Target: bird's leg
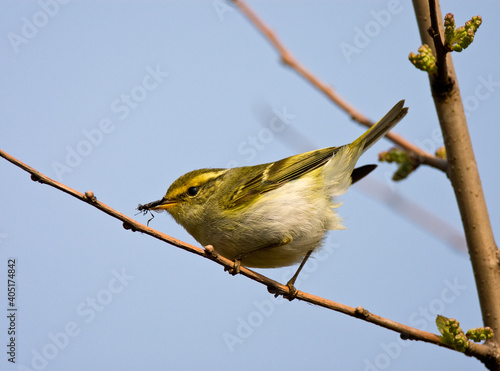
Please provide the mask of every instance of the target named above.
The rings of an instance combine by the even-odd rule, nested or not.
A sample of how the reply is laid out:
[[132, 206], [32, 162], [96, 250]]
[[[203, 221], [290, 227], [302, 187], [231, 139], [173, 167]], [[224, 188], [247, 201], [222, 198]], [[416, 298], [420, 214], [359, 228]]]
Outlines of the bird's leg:
[[289, 289], [289, 293], [286, 295], [284, 295], [284, 297], [291, 301], [295, 298], [297, 294], [297, 290], [294, 286], [294, 284], [299, 274], [310, 256], [313, 251], [312, 248], [305, 256], [297, 270], [290, 280], [288, 281], [286, 285]]

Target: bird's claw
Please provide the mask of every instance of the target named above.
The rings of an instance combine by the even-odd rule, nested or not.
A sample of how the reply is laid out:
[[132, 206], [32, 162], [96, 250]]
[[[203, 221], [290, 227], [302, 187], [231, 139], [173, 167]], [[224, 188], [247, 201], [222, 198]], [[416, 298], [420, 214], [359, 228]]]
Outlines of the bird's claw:
[[233, 276], [240, 273], [241, 262], [239, 259], [235, 259], [234, 264], [234, 265], [232, 268], [228, 267], [225, 268], [225, 271], [227, 271]]
[[294, 282], [290, 281], [285, 285], [288, 287], [288, 293], [282, 296], [290, 301], [291, 301], [297, 297], [298, 291], [294, 286]]

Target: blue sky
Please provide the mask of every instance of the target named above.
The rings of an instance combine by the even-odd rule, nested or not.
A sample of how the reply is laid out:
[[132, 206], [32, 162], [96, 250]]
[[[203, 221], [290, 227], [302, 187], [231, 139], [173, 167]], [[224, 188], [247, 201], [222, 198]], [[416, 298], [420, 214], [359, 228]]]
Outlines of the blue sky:
[[[161, 198], [171, 182], [184, 173], [195, 168], [252, 165], [276, 160], [307, 150], [349, 143], [365, 130], [282, 63], [267, 42], [231, 4], [217, 1], [4, 1], [0, 3], [0, 56], [0, 148], [49, 176], [81, 191], [92, 190], [99, 200], [145, 224], [148, 218], [135, 213], [137, 205]], [[1, 160], [0, 241], [0, 344], [8, 344], [7, 291], [8, 258], [16, 258], [17, 308], [16, 365], [0, 356], [1, 370], [221, 370], [290, 369], [378, 370], [439, 369], [484, 369], [477, 360], [424, 343], [402, 342], [394, 332], [300, 302], [272, 298], [262, 286], [239, 276], [231, 277], [221, 267], [141, 234], [123, 230], [121, 223], [63, 193], [31, 181], [26, 173]], [[481, 326], [481, 316], [468, 255], [461, 250], [461, 223], [452, 188], [442, 172], [423, 167], [402, 183], [390, 181], [395, 166], [381, 163], [376, 171], [342, 197], [339, 211], [348, 229], [329, 233], [322, 251], [307, 266], [297, 285], [299, 289], [355, 307], [359, 306], [399, 322], [435, 332], [435, 314], [457, 318], [465, 329]], [[426, 75], [411, 66], [406, 57], [421, 45], [412, 5], [408, 2], [386, 1], [345, 2], [337, 1], [248, 2], [271, 27], [299, 61], [371, 119], [377, 120], [401, 98], [411, 110], [394, 131], [431, 152], [443, 145]], [[441, 1], [443, 13], [453, 12], [458, 25], [479, 13], [484, 21], [470, 49], [453, 55], [476, 156], [494, 230], [497, 234], [500, 226], [498, 156], [500, 77], [498, 42], [499, 2]], [[192, 244], [197, 242], [164, 213], [153, 220], [150, 226]], [[383, 139], [362, 157], [359, 164], [376, 163], [378, 153], [393, 146]], [[285, 283], [294, 267], [260, 272]], [[401, 210], [437, 228], [439, 237], [407, 218]]]

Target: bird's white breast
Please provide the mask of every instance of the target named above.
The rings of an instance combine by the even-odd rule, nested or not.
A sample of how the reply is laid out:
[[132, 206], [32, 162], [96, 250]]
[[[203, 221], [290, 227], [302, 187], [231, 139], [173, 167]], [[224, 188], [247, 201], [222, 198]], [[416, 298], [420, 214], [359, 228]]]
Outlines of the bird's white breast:
[[[266, 268], [292, 265], [301, 261], [308, 251], [318, 248], [326, 232], [333, 229], [344, 229], [340, 218], [332, 209], [340, 205], [333, 204], [327, 190], [313, 177], [306, 177], [291, 181], [276, 189], [260, 196], [260, 199], [253, 203], [239, 215], [237, 223], [233, 224], [234, 232], [233, 236], [219, 234], [212, 243], [221, 254], [231, 259], [243, 254], [247, 254], [242, 260], [242, 264], [246, 266]], [[291, 237], [292, 241], [282, 246], [278, 246], [281, 241], [285, 241]], [[269, 249], [263, 247], [275, 245]]]

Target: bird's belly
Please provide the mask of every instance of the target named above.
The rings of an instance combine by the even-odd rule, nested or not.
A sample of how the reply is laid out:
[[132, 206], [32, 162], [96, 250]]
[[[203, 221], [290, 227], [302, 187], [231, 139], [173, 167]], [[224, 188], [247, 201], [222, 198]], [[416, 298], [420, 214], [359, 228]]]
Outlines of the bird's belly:
[[242, 258], [241, 263], [243, 266], [259, 268], [272, 268], [283, 267], [293, 265], [301, 262], [307, 253], [320, 247], [323, 237], [323, 232], [314, 238], [300, 238], [282, 246], [274, 246], [251, 252], [246, 256]]
[[279, 188], [280, 192], [274, 191], [262, 196], [262, 200], [249, 207], [237, 220], [230, 218], [231, 222], [230, 226], [211, 234], [212, 239], [210, 242], [219, 253], [229, 259], [233, 260], [239, 258], [243, 266], [263, 268], [283, 267], [299, 263], [308, 252], [319, 247], [326, 232], [332, 229], [343, 229], [340, 218], [332, 209], [336, 207], [328, 196], [318, 197], [317, 189], [308, 188], [304, 182], [296, 181]]

